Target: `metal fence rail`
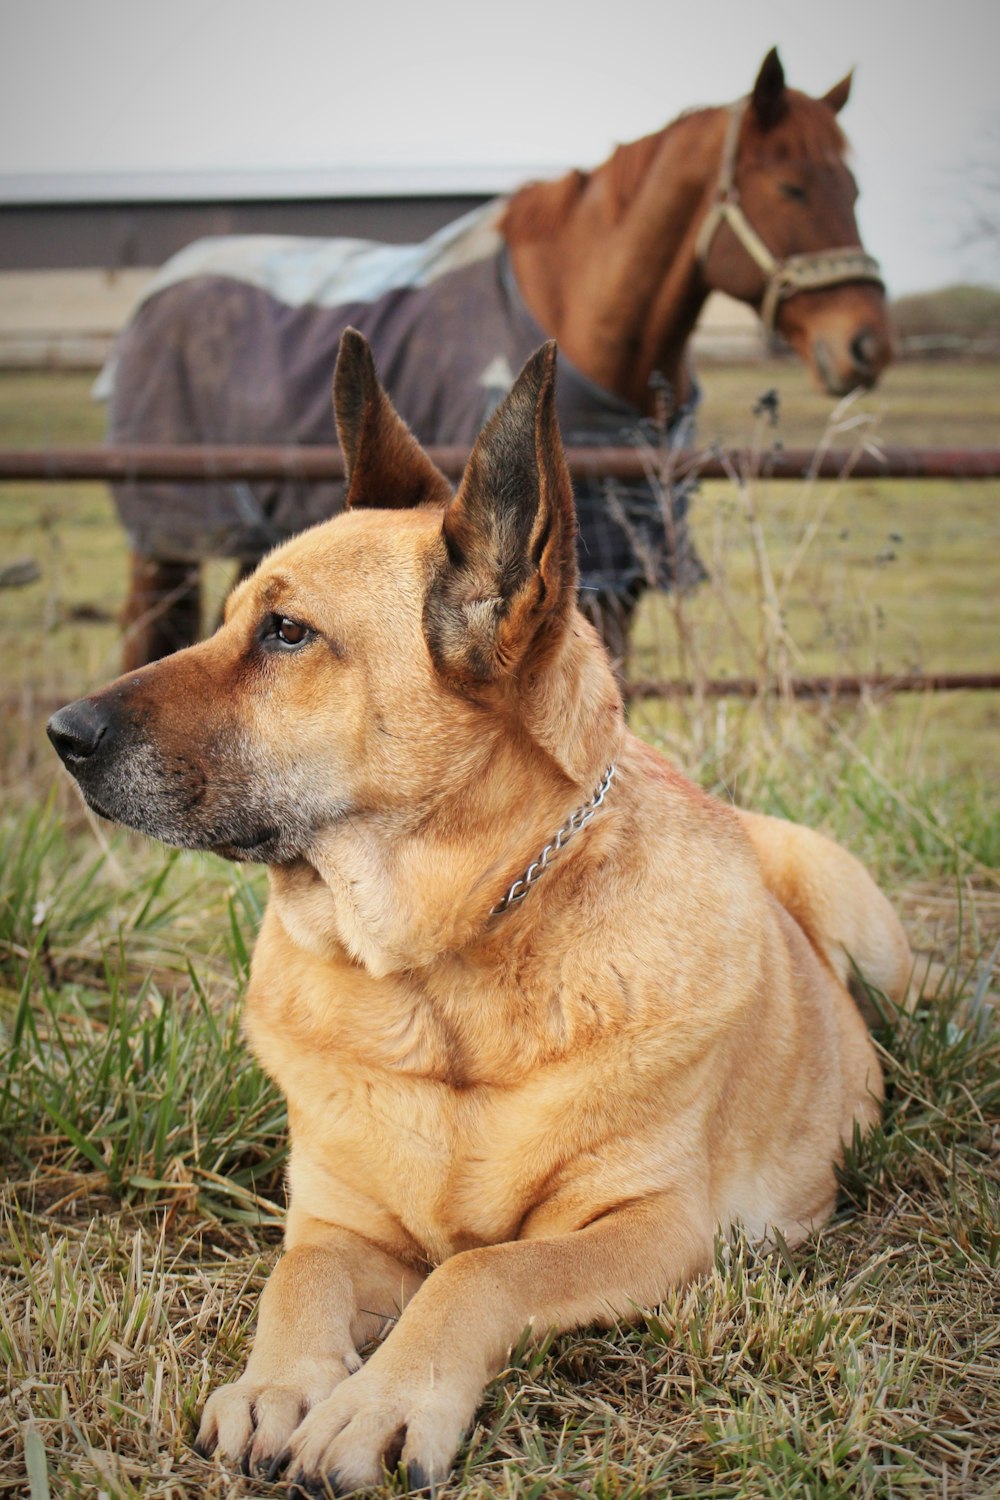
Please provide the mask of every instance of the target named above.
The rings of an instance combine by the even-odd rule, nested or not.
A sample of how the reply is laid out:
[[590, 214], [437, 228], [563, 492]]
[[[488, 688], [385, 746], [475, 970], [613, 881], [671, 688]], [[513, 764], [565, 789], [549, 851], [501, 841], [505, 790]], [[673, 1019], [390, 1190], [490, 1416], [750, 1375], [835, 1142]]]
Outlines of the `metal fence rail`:
[[[1000, 478], [1000, 448], [886, 447], [817, 450], [776, 446], [770, 448], [742, 449], [568, 448], [565, 453], [574, 478], [612, 477], [629, 480], [697, 476], [708, 479], [771, 479], [785, 481], [811, 479], [935, 479], [986, 480]], [[343, 455], [337, 447], [213, 446], [90, 446], [0, 450], [0, 482], [155, 481], [219, 482], [291, 480], [306, 483], [343, 479]], [[1000, 671], [796, 676], [778, 682], [739, 677], [698, 681], [678, 679], [632, 681], [625, 688], [631, 700], [696, 696], [754, 698], [764, 692], [831, 701], [897, 692], [1000, 691]], [[428, 447], [429, 456], [450, 478], [461, 476], [470, 450], [464, 447]]]
[[[664, 473], [677, 477], [696, 474], [703, 478], [759, 477], [778, 480], [829, 479], [1000, 479], [1000, 448], [902, 447], [818, 450], [777, 447], [755, 450], [743, 449], [567, 448], [567, 459], [574, 478], [602, 476], [636, 480]], [[211, 481], [336, 480], [344, 477], [344, 465], [339, 447], [210, 446], [91, 446], [0, 450], [0, 481]], [[428, 455], [449, 477], [460, 477], [470, 450], [464, 447], [428, 447]]]
[[1000, 691], [1000, 672], [938, 672], [920, 673], [897, 673], [793, 675], [784, 681], [772, 676], [763, 681], [752, 677], [706, 679], [700, 682], [689, 679], [638, 680], [624, 684], [624, 696], [630, 701], [701, 696], [708, 699], [731, 698], [750, 699], [785, 695], [798, 699], [824, 700], [830, 703], [864, 697], [875, 698], [901, 692]]

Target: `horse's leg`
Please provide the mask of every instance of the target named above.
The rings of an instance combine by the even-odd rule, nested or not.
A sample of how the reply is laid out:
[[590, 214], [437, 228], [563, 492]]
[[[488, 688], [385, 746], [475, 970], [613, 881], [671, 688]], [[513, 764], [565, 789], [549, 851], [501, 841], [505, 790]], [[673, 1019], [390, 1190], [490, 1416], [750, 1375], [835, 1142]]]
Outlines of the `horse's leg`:
[[201, 590], [200, 567], [197, 562], [168, 561], [131, 552], [129, 590], [122, 614], [124, 633], [122, 663], [123, 672], [132, 671], [194, 643], [199, 638], [201, 619]]

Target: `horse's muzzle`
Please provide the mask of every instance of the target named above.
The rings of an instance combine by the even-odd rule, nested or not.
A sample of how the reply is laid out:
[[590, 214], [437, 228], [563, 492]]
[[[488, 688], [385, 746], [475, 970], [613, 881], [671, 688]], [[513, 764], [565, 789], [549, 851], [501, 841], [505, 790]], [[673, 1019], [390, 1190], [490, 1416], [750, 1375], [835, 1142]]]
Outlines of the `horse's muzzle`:
[[827, 392], [834, 396], [842, 396], [858, 388], [868, 389], [874, 386], [891, 358], [891, 351], [887, 340], [874, 326], [864, 326], [852, 334], [848, 342], [842, 342], [839, 337], [819, 335], [811, 339], [810, 352], [815, 370]]

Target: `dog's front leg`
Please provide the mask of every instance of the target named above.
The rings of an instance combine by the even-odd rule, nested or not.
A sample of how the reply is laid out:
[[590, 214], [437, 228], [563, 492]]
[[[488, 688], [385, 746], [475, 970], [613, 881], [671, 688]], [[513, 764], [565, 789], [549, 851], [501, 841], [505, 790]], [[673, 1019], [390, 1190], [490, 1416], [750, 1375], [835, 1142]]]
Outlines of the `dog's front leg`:
[[433, 1271], [403, 1313], [399, 1323], [360, 1372], [312, 1410], [292, 1438], [288, 1475], [303, 1487], [325, 1483], [339, 1494], [376, 1483], [402, 1459], [412, 1487], [443, 1479], [479, 1404], [485, 1384], [502, 1369], [511, 1348], [527, 1326], [537, 1333], [632, 1315], [638, 1307], [657, 1302], [670, 1286], [683, 1282], [711, 1264], [713, 1227], [706, 1211], [672, 1193], [613, 1211], [579, 1231], [546, 1238], [520, 1240], [459, 1253]]
[[205, 1407], [195, 1448], [205, 1457], [215, 1453], [252, 1471], [275, 1465], [287, 1448], [292, 1434], [305, 1415], [361, 1364], [357, 1349], [382, 1328], [387, 1318], [395, 1317], [422, 1277], [377, 1247], [351, 1232], [300, 1220], [294, 1245], [283, 1255], [267, 1283], [261, 1299], [257, 1331], [245, 1372], [237, 1381], [214, 1391]]

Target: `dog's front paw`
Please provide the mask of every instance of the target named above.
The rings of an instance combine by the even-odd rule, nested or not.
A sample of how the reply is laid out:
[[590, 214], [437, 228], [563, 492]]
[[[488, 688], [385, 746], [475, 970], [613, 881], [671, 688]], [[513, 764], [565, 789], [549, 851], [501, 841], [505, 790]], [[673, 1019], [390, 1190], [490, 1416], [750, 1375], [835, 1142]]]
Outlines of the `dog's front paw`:
[[291, 1437], [309, 1411], [321, 1403], [361, 1362], [353, 1352], [342, 1358], [312, 1364], [308, 1370], [299, 1369], [269, 1380], [254, 1378], [249, 1371], [234, 1383], [217, 1388], [206, 1402], [195, 1446], [201, 1457], [216, 1455], [229, 1462], [241, 1465], [248, 1472], [277, 1471], [287, 1455]]
[[429, 1359], [419, 1374], [414, 1366], [400, 1369], [387, 1344], [372, 1356], [365, 1368], [312, 1410], [293, 1435], [288, 1464], [288, 1479], [307, 1490], [324, 1486], [337, 1495], [383, 1482], [385, 1472], [405, 1464], [409, 1488], [414, 1489], [444, 1480], [450, 1470], [463, 1435], [474, 1414], [480, 1392], [473, 1384], [442, 1378]]

